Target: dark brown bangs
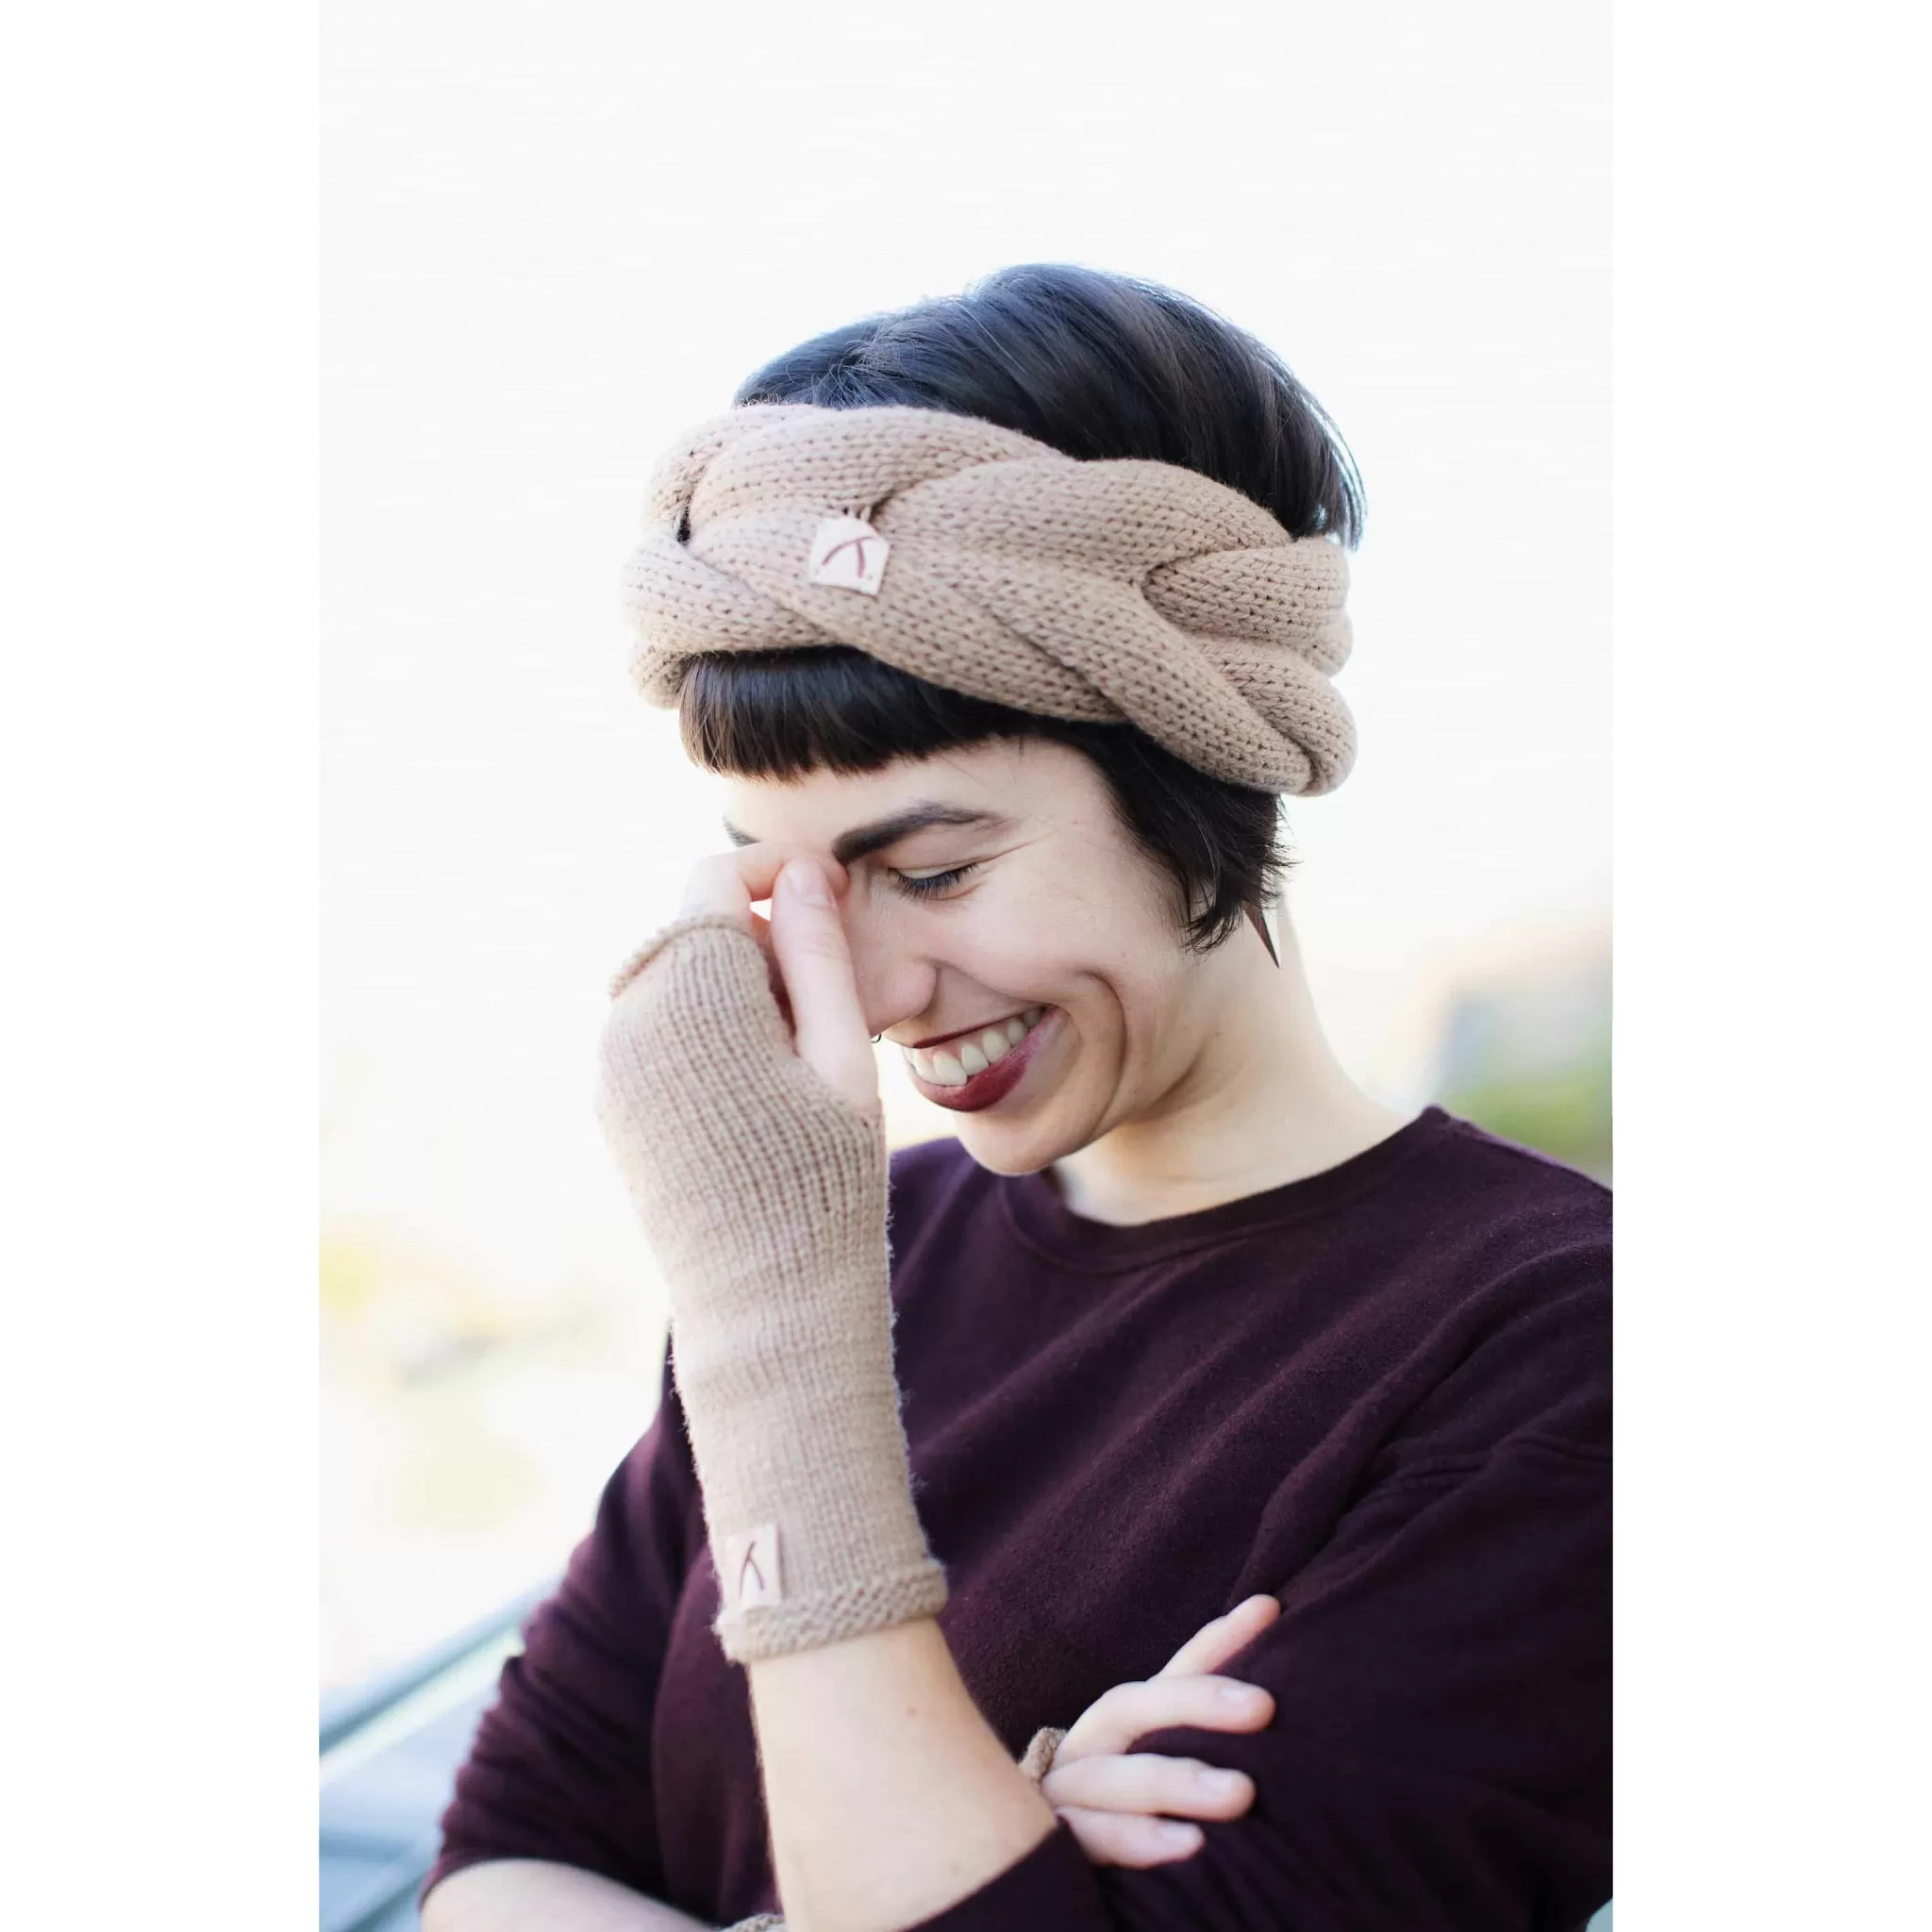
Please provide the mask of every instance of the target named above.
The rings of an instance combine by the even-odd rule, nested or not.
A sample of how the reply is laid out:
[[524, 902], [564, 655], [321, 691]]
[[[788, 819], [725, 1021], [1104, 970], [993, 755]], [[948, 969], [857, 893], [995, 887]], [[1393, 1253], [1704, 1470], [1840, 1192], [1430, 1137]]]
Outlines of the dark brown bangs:
[[1025, 736], [1037, 729], [1038, 721], [1013, 708], [942, 689], [847, 645], [708, 654], [687, 660], [679, 693], [680, 729], [687, 752], [701, 767], [728, 775], [783, 780], [824, 768], [842, 773], [873, 772], [902, 757], [915, 757], [999, 736]]
[[893, 761], [1004, 737], [1049, 739], [1083, 753], [1103, 775], [1120, 824], [1167, 876], [1174, 889], [1176, 918], [1191, 949], [1209, 951], [1242, 926], [1245, 904], [1272, 905], [1295, 859], [1284, 849], [1278, 796], [1225, 783], [1195, 769], [1131, 725], [1052, 719], [945, 690], [845, 645], [772, 651], [711, 653], [687, 659], [679, 695], [680, 729], [688, 754], [702, 767], [725, 775], [783, 781], [823, 769], [853, 774], [878, 770]]

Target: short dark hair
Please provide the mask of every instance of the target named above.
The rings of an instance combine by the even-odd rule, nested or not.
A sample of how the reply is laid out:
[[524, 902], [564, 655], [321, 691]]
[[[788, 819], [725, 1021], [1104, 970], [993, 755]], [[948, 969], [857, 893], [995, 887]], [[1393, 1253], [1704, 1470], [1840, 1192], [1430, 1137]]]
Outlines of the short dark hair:
[[[1260, 503], [1295, 537], [1327, 531], [1353, 550], [1364, 523], [1361, 487], [1352, 458], [1327, 417], [1275, 353], [1202, 306], [1158, 284], [1068, 264], [1029, 264], [998, 271], [958, 295], [929, 300], [822, 334], [774, 358], [739, 387], [733, 404], [805, 403], [832, 408], [900, 405], [951, 411], [1015, 429], [1079, 459], [1158, 459], [1196, 470]], [[1052, 739], [1085, 753], [1105, 777], [1122, 824], [1174, 883], [1189, 947], [1210, 951], [1240, 925], [1245, 904], [1272, 904], [1293, 859], [1282, 849], [1279, 797], [1202, 774], [1129, 724], [1057, 720], [946, 690], [844, 645], [795, 650], [703, 653], [684, 665], [679, 719], [688, 752], [706, 768], [749, 777], [790, 778], [816, 769], [872, 772], [896, 759], [1002, 737]]]

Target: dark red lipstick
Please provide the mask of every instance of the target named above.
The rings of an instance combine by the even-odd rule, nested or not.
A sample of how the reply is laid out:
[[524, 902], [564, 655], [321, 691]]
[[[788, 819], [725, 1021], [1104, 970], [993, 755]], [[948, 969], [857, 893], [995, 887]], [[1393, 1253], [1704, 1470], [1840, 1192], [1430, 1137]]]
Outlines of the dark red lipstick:
[[946, 1086], [924, 1079], [908, 1062], [908, 1071], [919, 1093], [940, 1106], [954, 1111], [978, 1111], [997, 1104], [1017, 1087], [1045, 1038], [1057, 1032], [1061, 1009], [1050, 1007], [1036, 1025], [1002, 1058], [958, 1086]]

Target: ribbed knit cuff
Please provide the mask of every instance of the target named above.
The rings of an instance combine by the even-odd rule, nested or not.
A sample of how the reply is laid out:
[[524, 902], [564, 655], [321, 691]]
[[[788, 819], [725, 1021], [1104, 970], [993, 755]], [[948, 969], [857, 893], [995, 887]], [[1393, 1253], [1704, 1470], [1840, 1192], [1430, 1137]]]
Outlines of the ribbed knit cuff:
[[1067, 1734], [1063, 1728], [1042, 1727], [1035, 1733], [1019, 1763], [1019, 1769], [1038, 1786], [1052, 1768], [1055, 1754]]
[[912, 1568], [817, 1596], [721, 1610], [711, 1625], [728, 1660], [741, 1663], [808, 1649], [939, 1614], [949, 1598], [944, 1568], [930, 1557]]

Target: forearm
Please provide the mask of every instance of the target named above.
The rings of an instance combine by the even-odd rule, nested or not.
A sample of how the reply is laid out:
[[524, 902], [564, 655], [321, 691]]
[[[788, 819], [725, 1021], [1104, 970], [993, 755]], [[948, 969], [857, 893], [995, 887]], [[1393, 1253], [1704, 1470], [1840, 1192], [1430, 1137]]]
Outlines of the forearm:
[[591, 1872], [565, 1865], [531, 1859], [503, 1859], [461, 1868], [439, 1883], [425, 1901], [421, 1916], [422, 1932], [715, 1932], [708, 1924]]
[[972, 1701], [936, 1621], [922, 1619], [818, 1648], [754, 1661], [748, 1667], [777, 1882], [790, 1932], [885, 1932], [916, 1924], [971, 1894], [1024, 1857], [1056, 1828], [1055, 1813], [1033, 1781], [1020, 1770]]
[[[596, 1108], [668, 1286], [676, 1374], [721, 1594], [714, 1628], [727, 1658], [748, 1669], [777, 1884], [790, 1932], [897, 1932], [975, 1893], [1057, 1831], [1054, 1811], [976, 1710], [935, 1620], [947, 1588], [914, 1507], [894, 1373], [888, 1225], [890, 1174], [871, 1052], [836, 906], [820, 869], [767, 855], [721, 860], [719, 877], [696, 877], [684, 912], [620, 971], [600, 1046]], [[765, 894], [792, 1016], [780, 1012], [749, 908]]]

